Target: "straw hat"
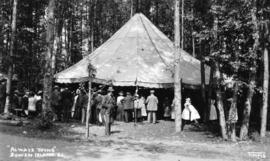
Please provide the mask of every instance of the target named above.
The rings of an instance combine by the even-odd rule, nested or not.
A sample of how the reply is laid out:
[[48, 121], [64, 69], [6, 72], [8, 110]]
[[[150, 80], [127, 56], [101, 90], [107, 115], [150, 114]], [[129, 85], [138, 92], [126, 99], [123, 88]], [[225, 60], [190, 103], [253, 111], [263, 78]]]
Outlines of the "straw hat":
[[119, 95], [123, 95], [123, 91], [121, 91], [120, 90]]
[[111, 87], [109, 87], [107, 91], [112, 92], [115, 90]]

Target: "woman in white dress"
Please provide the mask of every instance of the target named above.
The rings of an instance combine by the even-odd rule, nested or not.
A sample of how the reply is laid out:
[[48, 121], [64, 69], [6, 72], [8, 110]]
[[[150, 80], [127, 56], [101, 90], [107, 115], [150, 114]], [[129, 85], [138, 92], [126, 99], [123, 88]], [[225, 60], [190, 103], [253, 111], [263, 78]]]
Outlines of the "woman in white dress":
[[145, 101], [146, 101], [144, 97], [142, 96], [140, 96], [139, 101], [139, 105], [141, 108], [141, 114], [142, 120], [146, 120], [147, 114], [146, 106], [145, 105]]
[[35, 117], [37, 113], [35, 112], [37, 111], [36, 106], [37, 101], [41, 100], [41, 96], [38, 96], [36, 95], [32, 92], [30, 92], [28, 100], [28, 117], [31, 119]]
[[213, 99], [211, 99], [210, 113], [209, 118], [210, 121], [214, 121], [218, 119], [217, 117], [217, 113], [215, 105], [215, 100]]
[[197, 124], [198, 123], [197, 119], [200, 119], [200, 116], [198, 112], [195, 108], [191, 103], [191, 102], [190, 98], [186, 98], [186, 101], [184, 105], [184, 109], [182, 113], [182, 120], [183, 118], [182, 125], [182, 130], [183, 130], [186, 123], [186, 121], [193, 121]]

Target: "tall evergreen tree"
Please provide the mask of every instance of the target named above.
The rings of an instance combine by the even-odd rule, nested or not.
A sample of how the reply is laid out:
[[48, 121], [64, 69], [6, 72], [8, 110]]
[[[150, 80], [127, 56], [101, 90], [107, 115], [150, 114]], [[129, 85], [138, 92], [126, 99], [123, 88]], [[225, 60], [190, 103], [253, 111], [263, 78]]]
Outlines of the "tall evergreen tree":
[[8, 76], [6, 88], [6, 92], [7, 96], [6, 97], [6, 101], [5, 106], [4, 113], [8, 113], [10, 111], [8, 111], [10, 106], [11, 100], [11, 90], [13, 74], [13, 68], [14, 62], [13, 64], [14, 52], [14, 45], [15, 41], [16, 31], [17, 21], [16, 23], [17, 17], [17, 8], [18, 0], [14, 0], [13, 3], [12, 15], [11, 32], [10, 48], [9, 59], [10, 61], [8, 69]]
[[45, 116], [46, 112], [47, 112], [51, 110], [51, 101], [52, 89], [53, 77], [52, 68], [54, 61], [53, 63], [53, 58], [55, 53], [53, 51], [54, 40], [55, 22], [54, 14], [55, 10], [55, 0], [50, 0], [49, 3], [49, 4], [46, 10], [46, 21], [47, 25], [46, 32], [46, 50], [45, 63], [44, 70], [45, 70], [43, 86], [43, 100], [42, 105], [43, 113]]

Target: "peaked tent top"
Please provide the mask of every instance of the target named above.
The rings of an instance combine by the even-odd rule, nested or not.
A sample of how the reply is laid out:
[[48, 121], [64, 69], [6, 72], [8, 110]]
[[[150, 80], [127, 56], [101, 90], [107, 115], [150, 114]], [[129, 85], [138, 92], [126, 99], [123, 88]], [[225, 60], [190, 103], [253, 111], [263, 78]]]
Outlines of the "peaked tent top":
[[[90, 62], [96, 69], [96, 76], [93, 82], [105, 84], [111, 84], [115, 86], [140, 86], [152, 88], [164, 88], [173, 87], [173, 73], [174, 51], [174, 46], [171, 40], [170, 40], [142, 14], [136, 14], [123, 26], [109, 39], [92, 53], [77, 63], [63, 71], [55, 75], [56, 82], [61, 83], [71, 83], [87, 81], [88, 79], [88, 63]], [[200, 61], [193, 57], [182, 49], [181, 51], [181, 61], [180, 63], [181, 75], [183, 83], [191, 85], [199, 85], [201, 82], [200, 65]], [[206, 66], [206, 83], [209, 82], [210, 67]]]

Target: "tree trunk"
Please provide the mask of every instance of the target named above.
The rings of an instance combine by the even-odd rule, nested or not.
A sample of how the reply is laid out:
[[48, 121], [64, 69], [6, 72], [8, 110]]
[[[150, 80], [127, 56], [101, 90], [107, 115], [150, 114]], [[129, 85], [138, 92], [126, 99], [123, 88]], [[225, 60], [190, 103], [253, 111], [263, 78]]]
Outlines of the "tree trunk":
[[[203, 107], [208, 107], [207, 106], [206, 99], [206, 93], [205, 89], [206, 91], [205, 84], [205, 64], [203, 56], [203, 54], [204, 53], [200, 52], [201, 61], [200, 63], [201, 69], [200, 67], [201, 77], [201, 91], [202, 101]], [[205, 123], [207, 120], [207, 110], [208, 112], [207, 108], [205, 108], [203, 112], [203, 119]]]
[[[256, 64], [256, 60], [253, 60], [253, 63], [251, 67], [250, 78], [248, 88], [248, 92], [243, 113], [243, 118], [242, 125], [240, 131], [240, 140], [246, 139], [248, 135], [249, 125], [250, 113], [252, 105], [252, 100], [254, 93], [255, 84], [256, 80], [256, 72], [257, 68]], [[254, 42], [252, 51], [253, 53], [257, 53], [257, 51], [259, 44], [259, 28], [256, 15], [257, 13], [256, 0], [254, 0], [253, 3], [253, 7], [251, 11], [252, 23], [254, 25], [253, 30], [253, 34]]]
[[[193, 9], [194, 5], [193, 4], [191, 10], [192, 18], [191, 27], [192, 41], [192, 56], [195, 57], [196, 57], [195, 50], [196, 49], [195, 44], [195, 36], [194, 32], [195, 34], [194, 29], [194, 10]], [[202, 54], [201, 51], [201, 40], [200, 43], [200, 54]]]
[[255, 73], [256, 72], [252, 71], [250, 81], [249, 81], [247, 97], [245, 103], [244, 109], [243, 112], [243, 116], [242, 125], [240, 131], [240, 140], [246, 139], [248, 134], [249, 124], [250, 115], [252, 103], [252, 99], [254, 94], [255, 80]]
[[96, 12], [96, 5], [97, 1], [95, 0], [93, 0], [92, 3], [91, 11], [92, 15], [91, 13], [92, 17], [90, 27], [91, 46], [90, 52], [91, 54], [94, 50], [94, 32], [95, 26]]
[[228, 130], [231, 141], [235, 142], [236, 140], [236, 132], [235, 125], [238, 120], [237, 103], [238, 96], [238, 92], [239, 86], [237, 81], [235, 81], [234, 86], [232, 101], [230, 108], [228, 121], [230, 129]]
[[10, 48], [10, 52], [9, 57], [11, 62], [9, 63], [8, 72], [8, 77], [6, 87], [6, 92], [7, 96], [6, 97], [6, 101], [4, 111], [4, 113], [9, 113], [10, 102], [11, 98], [11, 88], [13, 73], [13, 63], [14, 65], [13, 59], [14, 51], [14, 47], [16, 32], [16, 26], [17, 12], [17, 8], [18, 0], [14, 0], [13, 3], [12, 23], [11, 26], [11, 35]]
[[92, 75], [89, 71], [89, 79], [88, 86], [89, 84], [88, 91], [88, 102], [86, 114], [86, 131], [87, 129], [86, 134], [86, 138], [89, 138], [89, 123], [90, 117], [91, 103], [91, 99], [92, 95], [91, 97], [92, 83]]
[[219, 113], [219, 122], [221, 133], [223, 139], [228, 139], [228, 137], [226, 131], [226, 125], [224, 109], [223, 101], [223, 97], [220, 86], [221, 82], [221, 79], [220, 66], [218, 62], [215, 62], [215, 77], [217, 82], [216, 85], [217, 87], [216, 91], [217, 99], [216, 97], [217, 101], [217, 106]]
[[46, 41], [47, 45], [46, 49], [45, 64], [45, 70], [43, 86], [43, 100], [42, 104], [43, 116], [45, 115], [47, 111], [51, 111], [51, 103], [52, 85], [53, 81], [52, 66], [53, 50], [54, 40], [54, 29], [55, 25], [54, 18], [55, 0], [50, 0], [49, 3], [47, 10], [47, 17], [46, 21], [47, 21]]
[[182, 0], [181, 3], [181, 13], [182, 11], [181, 16], [181, 48], [184, 49], [184, 0]]
[[179, 10], [179, 6], [180, 0], [175, 0], [175, 8], [174, 15], [175, 21], [174, 19], [175, 35], [174, 34], [175, 39], [174, 42], [175, 40], [174, 47], [175, 45], [174, 62], [174, 94], [175, 116], [175, 128], [176, 132], [180, 132], [181, 130], [182, 121], [181, 112], [182, 112], [181, 105], [181, 91], [180, 64], [181, 55], [180, 48], [180, 28], [179, 23], [180, 25]]
[[133, 0], [130, 0], [131, 5], [130, 8], [130, 18], [132, 18], [134, 13], [134, 4]]
[[268, 106], [268, 97], [269, 81], [269, 58], [268, 51], [267, 47], [265, 47], [264, 52], [264, 73], [263, 90], [263, 105], [261, 111], [261, 124], [260, 135], [261, 137], [265, 137], [267, 124], [267, 120]]
[[64, 19], [60, 18], [59, 19], [57, 22], [55, 29], [55, 33], [54, 44], [52, 56], [52, 75], [54, 75], [56, 71], [56, 55], [61, 54], [61, 49], [62, 43], [61, 39], [63, 26], [63, 20]]
[[209, 66], [211, 67], [210, 71], [210, 75], [208, 89], [207, 101], [208, 99], [207, 103], [208, 103], [206, 111], [207, 112], [207, 116], [209, 119], [209, 113], [211, 106], [212, 93], [213, 89], [213, 74], [214, 74], [213, 70], [213, 66]]

